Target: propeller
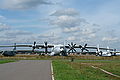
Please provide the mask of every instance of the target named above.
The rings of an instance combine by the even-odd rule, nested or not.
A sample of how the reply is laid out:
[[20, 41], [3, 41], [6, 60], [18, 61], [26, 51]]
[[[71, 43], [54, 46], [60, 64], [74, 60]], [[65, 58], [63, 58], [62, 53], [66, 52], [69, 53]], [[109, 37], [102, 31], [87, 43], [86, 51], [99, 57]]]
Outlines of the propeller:
[[87, 44], [86, 44], [83, 46], [79, 45], [82, 53], [84, 50], [88, 52], [90, 50], [86, 49]]
[[16, 43], [14, 43], [14, 46], [13, 51], [17, 50], [16, 49]]
[[77, 44], [73, 44], [73, 42], [70, 43], [72, 44], [68, 44], [70, 49], [68, 52], [69, 54], [71, 50], [73, 52], [71, 53], [77, 52], [75, 49], [75, 45]]
[[115, 52], [116, 52], [116, 49], [112, 50]]
[[47, 42], [44, 42], [45, 46], [44, 45], [45, 50], [45, 54], [49, 53], [48, 52], [48, 46]]
[[114, 56], [116, 55], [116, 49], [113, 50]]
[[36, 42], [34, 41], [32, 48], [32, 51], [33, 53], [36, 47]]

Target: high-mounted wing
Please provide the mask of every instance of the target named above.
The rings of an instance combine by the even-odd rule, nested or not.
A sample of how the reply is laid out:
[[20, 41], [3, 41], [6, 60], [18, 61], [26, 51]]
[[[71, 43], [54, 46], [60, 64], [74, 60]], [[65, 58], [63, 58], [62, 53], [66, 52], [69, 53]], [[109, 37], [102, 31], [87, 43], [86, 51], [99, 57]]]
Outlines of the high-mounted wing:
[[[73, 42], [70, 43], [72, 44], [69, 44], [66, 46], [65, 47], [71, 50], [68, 50], [73, 52], [76, 51], [75, 48], [80, 48], [82, 53], [84, 50], [88, 52], [90, 51], [87, 49], [98, 49], [98, 47], [87, 46], [87, 44], [84, 45], [84, 46], [73, 44]], [[107, 50], [114, 51], [116, 49], [104, 48], [100, 47], [99, 49], [103, 50]]]
[[[103, 50], [109, 50], [114, 51], [114, 49], [103, 48], [99, 48], [99, 49]], [[98, 49], [97, 47], [92, 47], [88, 46], [85, 48], [92, 49]]]
[[16, 47], [31, 47], [32, 49], [32, 51], [33, 53], [36, 48], [38, 48], [36, 49], [42, 48], [46, 49], [45, 50], [46, 55], [48, 52], [48, 48], [51, 48], [55, 46], [53, 45], [48, 45], [47, 42], [43, 42], [45, 43], [42, 45], [37, 45], [35, 41], [34, 41], [33, 45], [16, 45], [16, 43], [13, 45], [6, 45], [0, 46], [1, 47], [14, 47], [15, 51], [16, 49]]
[[1, 45], [0, 47], [32, 47], [32, 45]]

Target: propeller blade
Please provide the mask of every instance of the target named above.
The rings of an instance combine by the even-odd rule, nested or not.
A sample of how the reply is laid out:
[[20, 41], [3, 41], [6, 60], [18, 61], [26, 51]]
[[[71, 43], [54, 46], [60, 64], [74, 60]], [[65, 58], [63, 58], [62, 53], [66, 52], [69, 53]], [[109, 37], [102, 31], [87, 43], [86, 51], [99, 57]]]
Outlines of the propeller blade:
[[33, 53], [35, 50], [35, 48], [33, 48], [32, 51]]
[[36, 46], [36, 42], [34, 41], [32, 48], [32, 52], [34, 52], [36, 47], [35, 44]]
[[69, 45], [68, 43], [69, 47], [70, 49], [71, 47], [70, 43]]
[[45, 46], [47, 46], [47, 42], [43, 42], [45, 43]]
[[85, 43], [84, 48], [86, 48], [87, 44], [86, 45]]
[[83, 46], [79, 45], [80, 48], [83, 48], [81, 47]]
[[70, 54], [70, 51], [73, 49], [71, 49], [67, 52]]
[[45, 50], [45, 54], [47, 54], [48, 51], [46, 46]]
[[47, 42], [43, 42], [45, 43], [45, 54], [49, 53], [48, 52], [48, 47]]
[[71, 46], [73, 46], [73, 42], [71, 42]]
[[72, 48], [72, 53], [74, 53], [74, 50]]
[[90, 51], [88, 49], [84, 49], [88, 52]]
[[17, 50], [16, 49], [16, 43], [14, 43], [14, 46], [13, 51]]
[[84, 49], [82, 47], [81, 51], [82, 53]]
[[36, 43], [34, 40], [34, 47]]
[[74, 44], [73, 46], [74, 48], [76, 44]]
[[73, 48], [74, 52], [78, 52], [74, 49]]

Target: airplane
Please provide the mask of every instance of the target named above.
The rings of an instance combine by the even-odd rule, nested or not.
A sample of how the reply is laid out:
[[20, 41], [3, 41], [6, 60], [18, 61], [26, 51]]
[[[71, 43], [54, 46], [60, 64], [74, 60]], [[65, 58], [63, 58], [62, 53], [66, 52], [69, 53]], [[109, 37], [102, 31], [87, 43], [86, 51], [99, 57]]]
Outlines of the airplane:
[[[14, 45], [8, 46], [0, 46], [1, 47], [14, 47], [13, 51], [4, 51], [2, 54], [2, 55], [7, 56], [15, 56], [16, 52], [17, 54], [16, 47], [32, 47], [32, 50], [31, 50], [34, 54], [35, 49], [41, 49], [39, 48], [43, 49], [44, 48], [45, 49], [44, 53], [50, 55], [51, 56], [59, 55], [63, 56], [67, 56], [71, 53], [76, 53], [77, 52], [75, 48], [79, 48], [81, 51], [82, 54], [85, 50], [86, 51], [89, 53], [89, 50], [87, 49], [97, 49], [96, 54], [98, 56], [112, 56], [108, 53], [112, 53], [110, 52], [105, 52], [99, 51], [101, 50], [99, 49], [104, 50], [114, 51], [114, 49], [106, 48], [100, 48], [99, 46], [97, 47], [91, 47], [86, 45], [88, 44], [86, 44], [83, 46], [74, 44], [72, 41], [71, 44], [65, 45], [66, 44], [62, 45], [61, 44], [57, 45], [49, 44], [49, 46], [47, 42], [43, 42], [45, 43], [41, 45], [42, 44], [37, 45], [35, 41], [34, 41], [33, 45], [16, 45], [16, 42]], [[48, 54], [48, 48], [51, 48], [51, 52]]]
[[[15, 42], [14, 46], [13, 51], [8, 50], [10, 51], [1, 51], [1, 55], [6, 56], [15, 56], [17, 52], [16, 49], [16, 45], [15, 47], [16, 43]], [[12, 47], [10, 46], [2, 46], [5, 47]]]
[[99, 46], [99, 44], [97, 47], [96, 56], [101, 56], [108, 57], [112, 56], [112, 51], [111, 53], [108, 46], [107, 49], [107, 50], [103, 52], [104, 51], [100, 51]]

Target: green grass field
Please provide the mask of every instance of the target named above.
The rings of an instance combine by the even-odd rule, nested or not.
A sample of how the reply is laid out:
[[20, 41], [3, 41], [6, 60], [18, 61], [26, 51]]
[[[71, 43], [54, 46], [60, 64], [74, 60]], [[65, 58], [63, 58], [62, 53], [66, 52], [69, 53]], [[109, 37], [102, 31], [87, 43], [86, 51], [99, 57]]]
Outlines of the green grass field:
[[120, 75], [120, 61], [115, 60], [111, 61], [94, 61], [90, 60], [92, 61], [84, 60], [77, 60], [73, 62], [60, 60], [58, 61], [59, 60], [55, 60], [54, 62], [53, 60], [53, 65], [55, 80], [120, 80], [120, 78], [115, 77], [105, 73], [98, 69], [95, 69], [90, 66], [94, 66], [99, 67], [113, 73], [117, 75]]
[[[51, 60], [53, 61], [53, 65], [54, 71], [55, 80], [120, 80], [120, 78], [115, 77], [105, 73], [98, 69], [95, 69], [90, 66], [93, 66], [98, 67], [110, 72], [112, 72], [112, 73], [120, 76], [120, 56], [104, 57], [88, 56], [66, 56], [68, 57], [62, 56], [46, 56], [30, 55], [15, 55], [17, 56], [9, 57], [0, 56], [0, 59], [4, 59], [5, 60], [0, 60], [0, 64], [3, 63], [10, 62], [14, 62], [16, 60]], [[74, 62], [71, 62], [71, 58], [74, 58], [75, 59]]]
[[8, 63], [11, 62], [15, 62], [15, 60], [0, 60], [0, 64]]

